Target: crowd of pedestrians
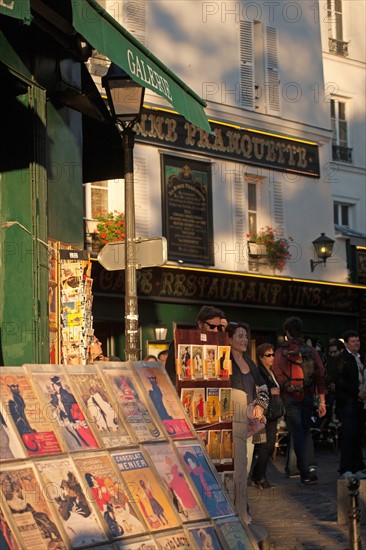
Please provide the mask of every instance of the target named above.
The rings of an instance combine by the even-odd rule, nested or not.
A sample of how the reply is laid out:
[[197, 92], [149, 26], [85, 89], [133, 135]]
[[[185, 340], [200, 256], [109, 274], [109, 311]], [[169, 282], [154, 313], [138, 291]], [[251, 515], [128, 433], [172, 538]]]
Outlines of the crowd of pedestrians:
[[[295, 316], [287, 319], [283, 325], [284, 335], [282, 344], [278, 347], [271, 343], [261, 343], [256, 350], [256, 362], [249, 353], [250, 327], [246, 322], [228, 322], [223, 311], [212, 306], [202, 306], [196, 321], [196, 328], [204, 333], [227, 331], [229, 338], [232, 366], [231, 383], [234, 408], [233, 424], [235, 503], [238, 514], [245, 523], [251, 523], [247, 502], [247, 483], [261, 490], [269, 489], [272, 485], [267, 476], [267, 466], [274, 452], [279, 418], [285, 419], [288, 432], [286, 476], [299, 476], [300, 485], [306, 486], [321, 482], [318, 478], [312, 433], [315, 418], [318, 426], [324, 430], [336, 415], [341, 422], [339, 474], [343, 478], [354, 476], [359, 479], [366, 479], [366, 467], [362, 455], [362, 446], [365, 435], [366, 403], [366, 371], [360, 355], [360, 339], [356, 331], [349, 331], [328, 343], [327, 353], [323, 353], [321, 345], [304, 339], [301, 319]], [[166, 364], [167, 372], [175, 384], [176, 378], [174, 344], [170, 346]], [[253, 419], [263, 423], [263, 430], [251, 437], [250, 424]]]

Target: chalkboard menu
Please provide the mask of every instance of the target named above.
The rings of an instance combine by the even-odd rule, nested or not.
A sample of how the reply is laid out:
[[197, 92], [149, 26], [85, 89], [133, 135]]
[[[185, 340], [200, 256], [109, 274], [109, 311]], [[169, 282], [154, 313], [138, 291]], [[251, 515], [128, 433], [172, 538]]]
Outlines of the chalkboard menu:
[[168, 242], [168, 259], [178, 261], [207, 265], [213, 265], [213, 262], [212, 199], [211, 164], [186, 158], [163, 155], [162, 160], [163, 210], [163, 232]]

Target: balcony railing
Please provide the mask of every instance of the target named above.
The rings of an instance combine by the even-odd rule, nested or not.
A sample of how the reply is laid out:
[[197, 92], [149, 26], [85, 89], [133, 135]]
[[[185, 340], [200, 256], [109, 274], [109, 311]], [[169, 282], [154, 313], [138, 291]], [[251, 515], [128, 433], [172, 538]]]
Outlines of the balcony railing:
[[349, 56], [348, 55], [348, 42], [346, 42], [332, 38], [329, 38], [329, 52], [333, 54], [345, 57]]
[[350, 163], [352, 163], [352, 149], [350, 148], [340, 146], [336, 145], [332, 145], [332, 156], [333, 160], [341, 162]]

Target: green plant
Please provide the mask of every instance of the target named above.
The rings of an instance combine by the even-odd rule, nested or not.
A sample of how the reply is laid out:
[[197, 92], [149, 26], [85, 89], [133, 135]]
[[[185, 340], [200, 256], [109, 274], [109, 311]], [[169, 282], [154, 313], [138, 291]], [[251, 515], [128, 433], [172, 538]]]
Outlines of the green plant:
[[257, 234], [247, 234], [248, 241], [256, 243], [265, 246], [267, 255], [267, 261], [274, 271], [278, 271], [282, 272], [286, 264], [286, 261], [291, 258], [291, 254], [289, 250], [290, 244], [293, 240], [291, 237], [288, 239], [282, 237], [278, 237], [275, 230], [267, 225], [266, 227], [261, 229]]
[[119, 212], [115, 210], [113, 212], [109, 212], [103, 209], [100, 213], [94, 213], [94, 219], [98, 222], [96, 230], [94, 232], [97, 234], [99, 243], [102, 246], [110, 242], [123, 241], [125, 240], [125, 222], [124, 213]]

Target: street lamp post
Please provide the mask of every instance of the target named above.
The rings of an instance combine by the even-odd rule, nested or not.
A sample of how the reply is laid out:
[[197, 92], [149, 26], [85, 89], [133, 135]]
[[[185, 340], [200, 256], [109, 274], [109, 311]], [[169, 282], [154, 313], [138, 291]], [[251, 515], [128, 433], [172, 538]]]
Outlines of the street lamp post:
[[135, 82], [121, 69], [112, 63], [107, 73], [102, 79], [102, 85], [106, 91], [110, 109], [113, 119], [122, 136], [124, 156], [125, 206], [125, 359], [135, 361], [139, 360], [140, 341], [139, 343], [138, 321], [139, 321], [136, 274], [135, 210], [134, 193], [134, 178], [133, 155], [135, 133], [133, 129], [134, 124], [140, 119], [145, 89]]

